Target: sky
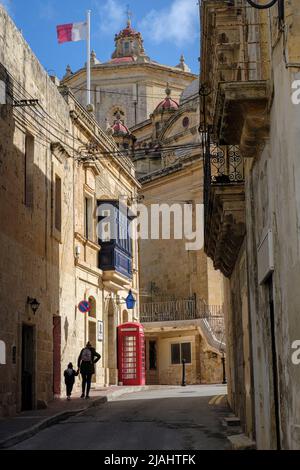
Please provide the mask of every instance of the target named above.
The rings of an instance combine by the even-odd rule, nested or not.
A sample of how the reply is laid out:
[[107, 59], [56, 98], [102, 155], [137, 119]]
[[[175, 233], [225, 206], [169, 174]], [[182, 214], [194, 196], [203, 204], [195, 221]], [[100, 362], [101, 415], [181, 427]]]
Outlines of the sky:
[[194, 73], [199, 73], [199, 8], [197, 0], [152, 0], [147, 2], [142, 0], [0, 0], [7, 9], [10, 15], [33, 51], [49, 74], [63, 78], [67, 64], [71, 66], [72, 71], [76, 71], [83, 66], [86, 60], [86, 41], [58, 44], [56, 34], [56, 25], [60, 24], [84, 21], [88, 9], [92, 10], [91, 17], [91, 48], [95, 50], [97, 57], [102, 63], [109, 60], [114, 49], [114, 35], [125, 27], [127, 17], [126, 13], [129, 3], [129, 9], [132, 13], [132, 26], [143, 34], [145, 51], [150, 58], [160, 63], [174, 66], [179, 63], [180, 55], [184, 54], [186, 62]]

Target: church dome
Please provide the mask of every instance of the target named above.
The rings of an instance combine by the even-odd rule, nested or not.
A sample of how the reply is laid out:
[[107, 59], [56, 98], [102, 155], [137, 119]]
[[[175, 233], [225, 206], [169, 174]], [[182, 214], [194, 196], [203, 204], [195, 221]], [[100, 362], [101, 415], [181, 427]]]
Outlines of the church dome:
[[191, 73], [191, 70], [189, 66], [185, 63], [185, 59], [183, 53], [180, 58], [180, 63], [175, 67], [178, 68], [185, 72]]
[[142, 35], [138, 32], [137, 32], [132, 28], [130, 19], [127, 22], [127, 26], [122, 30], [116, 36], [117, 39], [125, 37], [133, 37], [137, 36], [139, 37]]
[[126, 27], [117, 34], [115, 36], [115, 50], [112, 55], [112, 59], [109, 63], [119, 63], [134, 62], [140, 59], [147, 59], [143, 45], [143, 40], [142, 36], [140, 32], [135, 31], [131, 25], [130, 19], [128, 19]]
[[181, 95], [180, 99], [180, 103], [182, 103], [182, 102], [190, 99], [195, 96], [199, 94], [199, 78], [197, 78], [189, 85], [184, 89]]
[[174, 100], [171, 97], [170, 99], [171, 91], [169, 87], [167, 87], [166, 91], [166, 95], [167, 95], [165, 99], [159, 103], [155, 110], [155, 112], [159, 111], [170, 110], [176, 110], [179, 108], [179, 104]]

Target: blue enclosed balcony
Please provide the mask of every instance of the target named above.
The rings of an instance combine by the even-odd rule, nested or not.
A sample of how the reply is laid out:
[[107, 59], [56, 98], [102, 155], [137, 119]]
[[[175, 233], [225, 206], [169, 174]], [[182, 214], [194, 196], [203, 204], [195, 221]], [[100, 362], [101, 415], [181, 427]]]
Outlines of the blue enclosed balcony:
[[103, 272], [117, 273], [129, 280], [132, 280], [132, 242], [129, 231], [129, 225], [132, 218], [128, 213], [126, 207], [119, 207], [119, 201], [98, 201], [98, 238], [101, 249], [99, 253], [99, 267]]
[[99, 268], [104, 271], [110, 271], [115, 270], [121, 274], [129, 278], [132, 278], [132, 256], [128, 253], [124, 252], [117, 244], [116, 242], [111, 244], [101, 242], [101, 250], [99, 254]]

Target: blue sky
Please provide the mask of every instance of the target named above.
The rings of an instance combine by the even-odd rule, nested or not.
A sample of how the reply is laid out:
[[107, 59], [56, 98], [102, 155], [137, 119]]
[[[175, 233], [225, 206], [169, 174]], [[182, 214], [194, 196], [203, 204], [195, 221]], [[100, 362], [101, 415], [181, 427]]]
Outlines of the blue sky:
[[196, 0], [152, 0], [148, 2], [141, 0], [12, 0], [0, 0], [7, 8], [18, 28], [22, 30], [24, 36], [38, 58], [50, 74], [54, 74], [61, 78], [65, 72], [66, 65], [69, 63], [73, 72], [83, 65], [86, 59], [85, 41], [58, 45], [56, 37], [56, 24], [84, 21], [86, 9], [92, 9], [92, 20], [91, 27], [92, 31], [91, 44], [101, 62], [108, 61], [114, 49], [114, 34], [125, 26], [126, 18], [126, 11], [128, 3], [133, 15], [132, 20], [133, 27], [142, 33], [146, 52], [152, 59], [166, 65], [175, 65], [179, 63], [180, 53], [184, 54], [186, 61], [194, 73], [198, 73], [199, 69], [198, 57], [199, 53], [199, 8]]

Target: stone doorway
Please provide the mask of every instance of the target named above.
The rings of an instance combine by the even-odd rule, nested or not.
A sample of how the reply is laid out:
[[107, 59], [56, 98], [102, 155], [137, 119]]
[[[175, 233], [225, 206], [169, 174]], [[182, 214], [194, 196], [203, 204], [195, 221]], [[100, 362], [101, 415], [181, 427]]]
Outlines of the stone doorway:
[[35, 390], [35, 350], [34, 331], [34, 327], [24, 324], [22, 326], [22, 353], [21, 386], [21, 410], [32, 410], [35, 406], [34, 400]]
[[[96, 321], [90, 320], [88, 322], [88, 339], [94, 348], [96, 348], [96, 339], [97, 341], [96, 332]], [[92, 377], [92, 383], [95, 383], [96, 381], [96, 366], [95, 368], [95, 372]]]

